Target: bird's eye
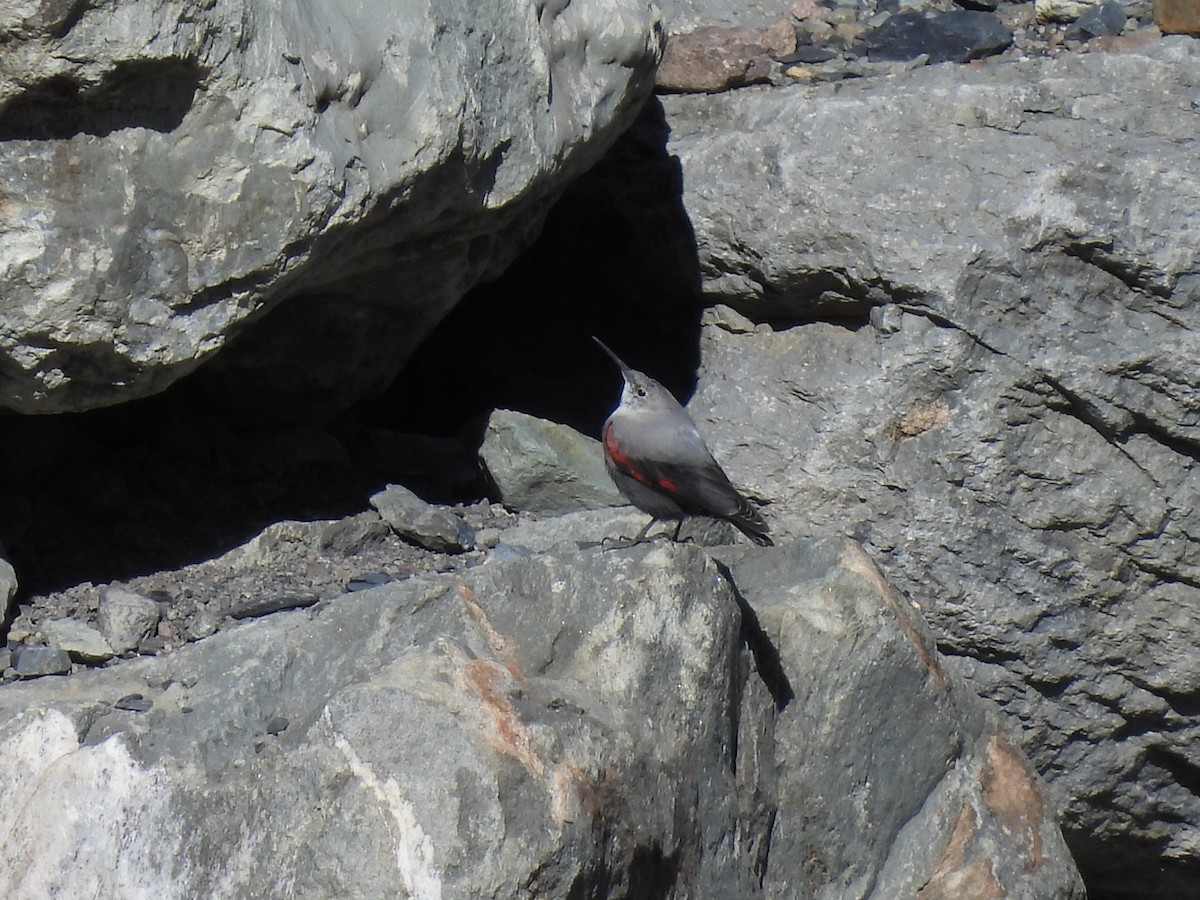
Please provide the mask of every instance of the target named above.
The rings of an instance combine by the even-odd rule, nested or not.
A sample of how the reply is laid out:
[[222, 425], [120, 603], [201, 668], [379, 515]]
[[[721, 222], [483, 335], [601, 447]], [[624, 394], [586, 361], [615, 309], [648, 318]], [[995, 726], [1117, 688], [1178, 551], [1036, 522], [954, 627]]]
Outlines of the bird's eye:
[[639, 397], [643, 397], [647, 396], [647, 391], [643, 388], [639, 387], [637, 390], [637, 394]]

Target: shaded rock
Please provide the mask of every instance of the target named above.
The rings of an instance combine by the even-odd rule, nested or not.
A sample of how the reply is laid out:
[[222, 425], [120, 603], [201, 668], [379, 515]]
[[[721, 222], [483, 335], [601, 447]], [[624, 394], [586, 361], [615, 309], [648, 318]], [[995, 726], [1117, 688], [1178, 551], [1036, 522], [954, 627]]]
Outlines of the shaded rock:
[[1122, 4], [1116, 0], [1105, 0], [1107, 1], [1088, 10], [1067, 28], [1064, 34], [1066, 39], [1085, 41], [1098, 37], [1121, 35], [1126, 23], [1126, 15]]
[[432, 550], [457, 553], [473, 546], [473, 531], [461, 517], [443, 508], [428, 503], [406, 488], [399, 485], [388, 485], [385, 490], [372, 496], [369, 501], [387, 524], [400, 536]]
[[153, 701], [149, 700], [139, 693], [133, 693], [120, 698], [113, 703], [113, 708], [118, 710], [134, 712], [149, 712], [153, 707]]
[[73, 659], [85, 662], [100, 662], [108, 659], [115, 655], [114, 649], [99, 631], [84, 623], [74, 619], [59, 619], [46, 622], [41, 626], [42, 633], [49, 644], [65, 650]]
[[[222, 351], [197, 380], [214, 398], [257, 417], [324, 419], [394, 377], [411, 350], [474, 283], [501, 270], [536, 232], [554, 195], [595, 161], [629, 121], [648, 92], [663, 39], [658, 10], [642, 0], [590, 0], [536, 10], [527, 0], [305, 5], [192, 4], [181, 0], [133, 0], [117, 18], [57, 6], [25, 5], [5, 18], [6, 66], [0, 81], [0, 139], [21, 151], [5, 154], [0, 171], [8, 200], [0, 226], [5, 313], [0, 358], [6, 381], [0, 405], [24, 412], [81, 410], [155, 393]], [[70, 177], [61, 177], [60, 149], [73, 141]]]
[[307, 593], [280, 593], [264, 597], [250, 598], [234, 605], [228, 610], [228, 615], [235, 619], [254, 618], [289, 609], [307, 608], [317, 603], [319, 599], [318, 595]]
[[716, 92], [767, 81], [775, 68], [773, 59], [793, 52], [796, 48], [795, 30], [788, 22], [779, 22], [774, 25], [761, 28], [702, 26], [690, 32], [670, 36], [656, 75], [656, 89], [666, 92]]
[[555, 513], [591, 507], [625, 505], [627, 501], [618, 492], [605, 470], [601, 444], [569, 427], [510, 410], [496, 410], [489, 418], [479, 457], [506, 508], [530, 512]]
[[133, 649], [157, 627], [161, 614], [159, 605], [153, 600], [120, 588], [109, 588], [104, 591], [98, 606], [97, 623], [100, 633], [116, 654], [121, 654]]
[[955, 0], [956, 4], [966, 9], [973, 10], [979, 10], [991, 12], [996, 11], [1000, 5], [999, 0]]
[[778, 62], [784, 65], [790, 65], [796, 63], [820, 63], [829, 61], [837, 57], [837, 52], [824, 47], [810, 45], [799, 48], [795, 51], [777, 59]]
[[[837, 539], [736, 555], [722, 569], [694, 547], [655, 547], [538, 558], [383, 586], [309, 612], [274, 615], [157, 659], [141, 659], [74, 677], [65, 697], [42, 681], [0, 690], [0, 788], [7, 801], [0, 809], [0, 888], [8, 897], [99, 892], [120, 897], [137, 884], [165, 897], [277, 897], [297, 883], [316, 884], [329, 896], [394, 894], [398, 883], [411, 896], [642, 896], [648, 883], [659, 893], [709, 897], [858, 896], [867, 882], [879, 897], [913, 896], [923, 884], [949, 898], [954, 885], [982, 884], [997, 896], [1081, 898], [1079, 883], [1036, 780], [975, 699], [941, 666], [924, 625], [856, 547]], [[135, 693], [154, 706], [150, 715], [114, 711], [105, 699]], [[276, 718], [289, 723], [279, 740], [262, 738]]]
[[383, 522], [380, 516], [372, 512], [368, 512], [330, 523], [321, 533], [318, 546], [324, 550], [335, 550], [350, 556], [369, 546], [376, 546], [387, 542], [391, 532], [387, 524]]
[[891, 17], [879, 27], [867, 33], [863, 42], [871, 59], [904, 61], [927, 54], [930, 63], [965, 62], [1001, 52], [1012, 43], [1013, 33], [992, 13], [973, 10], [954, 10], [942, 13], [901, 13]]
[[13, 662], [17, 675], [23, 678], [36, 678], [41, 676], [70, 673], [72, 669], [71, 661], [67, 652], [61, 648], [39, 645], [18, 647], [14, 654]]
[[390, 582], [397, 579], [388, 573], [378, 572], [370, 572], [358, 576], [347, 583], [346, 588], [347, 592], [352, 592], [371, 589]]

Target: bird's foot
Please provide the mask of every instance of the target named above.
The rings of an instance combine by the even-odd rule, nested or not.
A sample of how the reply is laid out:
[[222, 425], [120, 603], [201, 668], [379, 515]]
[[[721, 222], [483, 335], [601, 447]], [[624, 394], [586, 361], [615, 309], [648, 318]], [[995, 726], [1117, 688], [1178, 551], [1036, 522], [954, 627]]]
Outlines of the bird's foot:
[[599, 543], [603, 551], [627, 549], [641, 544], [654, 542], [657, 538], [649, 538], [642, 536], [632, 538], [606, 538]]
[[612, 539], [606, 539], [600, 543], [604, 550], [626, 549], [644, 543], [652, 543], [664, 538], [673, 543], [679, 541], [679, 534], [682, 521], [677, 522], [673, 534], [665, 531], [652, 537], [647, 534], [650, 529], [659, 519], [651, 519], [638, 533], [633, 539], [626, 538]]

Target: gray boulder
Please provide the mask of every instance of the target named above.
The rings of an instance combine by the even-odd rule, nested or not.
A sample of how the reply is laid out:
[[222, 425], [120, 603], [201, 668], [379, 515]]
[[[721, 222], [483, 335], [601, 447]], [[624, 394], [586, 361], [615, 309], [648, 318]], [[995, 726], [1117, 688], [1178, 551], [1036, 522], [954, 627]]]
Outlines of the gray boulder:
[[198, 6], [179, 0], [130, 0], [116, 16], [109, 8], [27, 3], [2, 16], [5, 64], [0, 80], [0, 179], [6, 195], [0, 230], [0, 301], [5, 327], [0, 339], [0, 407], [39, 413], [93, 408], [156, 392], [223, 351], [205, 376], [206, 389], [231, 406], [262, 416], [319, 419], [391, 380], [414, 347], [473, 284], [501, 270], [531, 238], [558, 191], [601, 156], [649, 91], [663, 38], [657, 10], [642, 0], [592, 0], [547, 6], [525, 0], [326, 3], [232, 1]]
[[[707, 299], [737, 308], [713, 310], [704, 330], [700, 384], [690, 408], [734, 480], [769, 500], [773, 531], [799, 537], [840, 529], [864, 542], [902, 589], [931, 597], [926, 611], [951, 668], [999, 706], [1049, 785], [1080, 867], [1114, 896], [1183, 896], [1200, 878], [1199, 716], [1194, 698], [1200, 695], [1200, 508], [1195, 459], [1200, 450], [1199, 375], [1200, 168], [1195, 154], [1192, 100], [1200, 80], [1200, 51], [1190, 39], [1169, 39], [1137, 52], [1073, 55], [981, 68], [936, 67], [871, 82], [662, 99], [671, 135], [665, 150], [679, 159]], [[776, 318], [798, 327], [767, 327]]]
[[1082, 898], [1080, 883], [1036, 778], [969, 691], [943, 667], [920, 619], [855, 545], [829, 539], [739, 555], [717, 564], [693, 547], [663, 546], [540, 557], [365, 590], [308, 611], [277, 614], [156, 658], [143, 658], [52, 685], [31, 681], [0, 691], [0, 791], [0, 888], [8, 897], [148, 893], [163, 897], [382, 896], [473, 898], [485, 895], [863, 898], [992, 896]]
[[601, 506], [619, 506], [628, 503], [617, 490], [605, 468], [600, 442], [563, 425], [511, 410], [496, 410], [489, 418], [480, 451], [480, 460], [503, 503], [509, 508], [540, 513], [559, 513]]

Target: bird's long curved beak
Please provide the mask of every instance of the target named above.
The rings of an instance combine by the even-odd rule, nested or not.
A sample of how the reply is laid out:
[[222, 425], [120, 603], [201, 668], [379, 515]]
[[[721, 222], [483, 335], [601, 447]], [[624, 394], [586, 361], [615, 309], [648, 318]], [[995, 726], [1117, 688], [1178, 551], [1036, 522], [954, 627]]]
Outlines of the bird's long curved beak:
[[597, 338], [593, 335], [592, 339], [615, 363], [621, 371], [623, 376], [627, 372], [632, 371], [613, 351]]

